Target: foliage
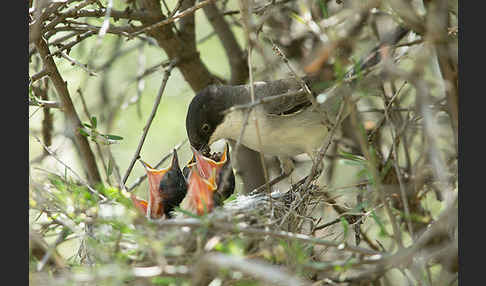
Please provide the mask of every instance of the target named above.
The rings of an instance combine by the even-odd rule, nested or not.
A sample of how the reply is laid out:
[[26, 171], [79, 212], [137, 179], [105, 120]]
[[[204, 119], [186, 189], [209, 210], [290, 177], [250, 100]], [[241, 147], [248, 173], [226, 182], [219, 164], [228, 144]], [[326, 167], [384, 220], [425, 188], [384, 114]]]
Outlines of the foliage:
[[[29, 128], [30, 140], [29, 197], [29, 279], [32, 285], [235, 285], [447, 285], [458, 284], [457, 215], [458, 175], [457, 156], [458, 105], [457, 34], [457, 1], [325, 1], [236, 1], [203, 0], [143, 1], [89, 0], [44, 1], [29, 1]], [[316, 73], [321, 75], [321, 81], [312, 87], [320, 90], [323, 98], [335, 88], [347, 87], [351, 95], [351, 109], [328, 149], [321, 149], [324, 166], [321, 176], [312, 170], [312, 162], [298, 162], [294, 177], [275, 186], [271, 195], [265, 192], [244, 193], [243, 181], [238, 175], [236, 192], [213, 212], [202, 216], [177, 207], [175, 220], [150, 221], [136, 211], [130, 199], [130, 191], [144, 197], [148, 187], [142, 167], [133, 164], [139, 157], [164, 167], [175, 145], [182, 165], [191, 158], [191, 149], [185, 144], [185, 112], [194, 93], [209, 84], [242, 84], [254, 81], [294, 78]], [[264, 162], [270, 167], [272, 159], [267, 157]]]

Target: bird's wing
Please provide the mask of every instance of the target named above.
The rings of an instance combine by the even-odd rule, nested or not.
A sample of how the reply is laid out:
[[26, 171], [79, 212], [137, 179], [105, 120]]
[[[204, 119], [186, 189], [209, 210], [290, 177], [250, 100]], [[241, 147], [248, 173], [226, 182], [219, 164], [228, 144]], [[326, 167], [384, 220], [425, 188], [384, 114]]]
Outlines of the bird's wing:
[[[268, 82], [255, 82], [254, 87], [255, 101], [259, 101], [258, 104], [262, 106], [265, 113], [270, 116], [292, 116], [312, 105], [309, 95], [304, 90], [298, 80], [293, 80], [285, 79]], [[342, 95], [350, 92], [348, 87], [343, 86], [330, 91], [327, 95], [327, 99], [319, 104], [318, 109], [336, 115], [342, 100]], [[248, 84], [234, 87], [227, 88], [227, 93], [233, 93], [233, 105], [248, 105], [252, 103], [250, 88]], [[312, 96], [315, 99], [324, 89], [318, 86], [319, 82], [317, 78], [307, 77], [304, 80], [313, 93]]]
[[[266, 114], [271, 115], [278, 115], [282, 116], [295, 114], [312, 104], [307, 94], [302, 89], [300, 85], [297, 81], [282, 81], [272, 82], [272, 84], [262, 83], [256, 83], [255, 88], [255, 93], [259, 99], [265, 100], [262, 106]], [[292, 94], [294, 95], [284, 96], [284, 94]]]

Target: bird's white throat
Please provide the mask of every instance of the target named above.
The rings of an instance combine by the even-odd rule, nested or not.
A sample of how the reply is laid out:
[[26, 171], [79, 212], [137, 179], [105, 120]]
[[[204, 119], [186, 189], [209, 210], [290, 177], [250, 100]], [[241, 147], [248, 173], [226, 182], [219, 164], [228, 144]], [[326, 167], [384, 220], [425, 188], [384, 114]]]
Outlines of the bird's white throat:
[[[307, 110], [293, 116], [281, 116], [265, 114], [264, 110], [261, 106], [257, 106], [252, 111], [249, 117], [248, 124], [241, 139], [241, 143], [251, 149], [262, 152], [269, 155], [282, 156], [293, 156], [305, 153], [310, 155], [318, 149], [323, 144], [328, 132], [327, 127], [320, 122], [318, 113]], [[221, 124], [217, 126], [210, 139], [209, 144], [223, 138], [228, 139], [238, 140], [245, 122], [245, 112], [238, 110], [227, 114]], [[258, 133], [255, 122], [257, 119], [259, 131]]]

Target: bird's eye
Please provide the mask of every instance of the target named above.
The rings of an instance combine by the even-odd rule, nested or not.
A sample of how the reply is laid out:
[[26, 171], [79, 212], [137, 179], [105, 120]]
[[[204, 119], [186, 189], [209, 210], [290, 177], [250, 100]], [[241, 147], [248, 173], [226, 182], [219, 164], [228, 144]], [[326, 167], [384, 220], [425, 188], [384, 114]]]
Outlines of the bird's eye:
[[204, 123], [201, 128], [204, 133], [205, 133], [209, 132], [210, 127], [209, 124], [205, 123]]

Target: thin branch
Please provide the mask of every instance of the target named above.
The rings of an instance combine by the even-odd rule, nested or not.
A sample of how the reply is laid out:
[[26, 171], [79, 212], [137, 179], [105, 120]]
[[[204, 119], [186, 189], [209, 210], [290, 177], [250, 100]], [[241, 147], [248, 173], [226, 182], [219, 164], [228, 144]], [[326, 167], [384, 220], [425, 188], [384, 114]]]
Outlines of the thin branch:
[[169, 66], [165, 71], [163, 80], [156, 99], [154, 103], [152, 111], [143, 130], [143, 133], [138, 145], [138, 146], [126, 172], [121, 183], [122, 183], [122, 188], [126, 188], [125, 184], [135, 163], [140, 156], [140, 152], [148, 132], [152, 122], [154, 118], [162, 97], [164, 91], [168, 80], [172, 70], [175, 66], [177, 64], [177, 60], [173, 60]]
[[[408, 198], [406, 195], [405, 187], [403, 183], [402, 175], [399, 168], [398, 163], [398, 141], [399, 135], [391, 127], [390, 131], [392, 139], [393, 144], [392, 148], [394, 155], [394, 161], [392, 158], [393, 165], [398, 179], [400, 190], [401, 197], [404, 207], [405, 215], [405, 219], [407, 223], [408, 230], [411, 236], [412, 240], [414, 240], [414, 234], [411, 220], [410, 211], [408, 200]], [[388, 110], [388, 108], [385, 108], [385, 118], [393, 125], [394, 129], [398, 129], [393, 120], [391, 120]], [[402, 130], [405, 130], [406, 124], [405, 122]], [[398, 95], [399, 91], [395, 94]], [[393, 99], [397, 97], [395, 95]], [[392, 105], [390, 103], [388, 107]]]
[[351, 100], [345, 97], [341, 105], [338, 113], [336, 119], [335, 123], [332, 127], [330, 132], [325, 141], [321, 147], [314, 161], [309, 175], [308, 175], [304, 185], [304, 189], [308, 188], [310, 184], [317, 174], [321, 163], [328, 150], [329, 146], [331, 145], [334, 134], [341, 123], [344, 111], [347, 106], [347, 100]]
[[264, 285], [286, 285], [290, 286], [311, 285], [311, 282], [303, 280], [295, 275], [285, 272], [279, 267], [266, 262], [252, 259], [252, 260], [221, 253], [211, 253], [203, 256], [197, 264], [193, 272], [193, 281], [194, 285], [207, 285], [208, 274], [212, 272], [214, 268], [219, 269], [233, 269], [254, 277], [264, 283]]
[[43, 77], [48, 75], [47, 71], [46, 69], [42, 69], [42, 70], [38, 72], [30, 77], [30, 81], [29, 85], [31, 85], [38, 80], [43, 78]]
[[[394, 215], [392, 214], [389, 206], [389, 202], [386, 198], [381, 181], [381, 178], [377, 170], [376, 155], [369, 150], [368, 146], [368, 142], [364, 136], [359, 135], [358, 139], [362, 152], [367, 160], [368, 164], [368, 169], [372, 170], [371, 171], [371, 175], [373, 179], [373, 184], [380, 200], [382, 204], [383, 202], [385, 212], [389, 219], [392, 226], [393, 232], [393, 236], [395, 240], [398, 244], [400, 248], [403, 248], [403, 243], [400, 230]], [[357, 129], [363, 126], [358, 123], [357, 113], [356, 111], [357, 109], [356, 104], [354, 103], [351, 110], [351, 122]]]
[[97, 33], [96, 32], [96, 31], [89, 30], [91, 31], [81, 30], [80, 31], [84, 31], [86, 32], [82, 34], [77, 36], [76, 39], [67, 44], [58, 44], [58, 46], [61, 46], [57, 50], [49, 55], [49, 57], [57, 56], [58, 55], [62, 52], [66, 50], [68, 54], [72, 47], [91, 36]]
[[91, 184], [95, 185], [102, 182], [100, 174], [97, 166], [96, 161], [86, 137], [80, 134], [79, 130], [82, 126], [79, 118], [72, 101], [67, 86], [67, 82], [65, 82], [60, 74], [54, 61], [50, 55], [49, 48], [45, 41], [41, 38], [35, 45], [41, 57], [45, 69], [48, 71], [49, 77], [55, 88], [68, 122], [69, 131], [73, 136], [73, 140], [80, 152], [80, 156], [84, 165], [85, 170], [88, 175], [88, 180]]
[[318, 104], [311, 90], [307, 84], [294, 70], [290, 64], [288, 59], [283, 52], [274, 42], [270, 37], [269, 39], [272, 45], [272, 48], [274, 51], [282, 60], [286, 65], [288, 69], [296, 80], [298, 81], [302, 89], [306, 93], [309, 100], [312, 104], [313, 108], [317, 108]]
[[381, 252], [360, 247], [349, 245], [345, 243], [340, 243], [333, 241], [325, 240], [302, 234], [283, 231], [273, 231], [261, 229], [240, 226], [232, 224], [215, 222], [208, 225], [207, 223], [195, 218], [189, 218], [185, 219], [176, 219], [159, 221], [155, 222], [161, 227], [168, 227], [173, 226], [180, 227], [184, 226], [191, 227], [199, 227], [204, 226], [225, 231], [236, 233], [241, 233], [259, 236], [266, 236], [289, 240], [295, 240], [307, 243], [311, 243], [336, 248], [342, 251], [349, 251], [366, 255], [370, 255], [381, 254]]
[[94, 189], [86, 182], [70, 167], [57, 157], [57, 155], [51, 151], [49, 147], [45, 146], [42, 142], [37, 136], [32, 133], [29, 134], [44, 148], [44, 150], [57, 161], [74, 174], [82, 184], [86, 186], [90, 191], [98, 196], [104, 201], [106, 200], [106, 197], [104, 196], [96, 190]]
[[149, 32], [155, 28], [159, 28], [163, 26], [171, 23], [178, 19], [186, 16], [193, 13], [199, 9], [207, 5], [216, 0], [205, 0], [196, 5], [191, 8], [187, 9], [172, 17], [161, 21], [151, 25], [144, 27], [133, 32], [128, 36], [128, 39], [132, 39], [134, 37], [143, 33]]
[[[97, 34], [104, 27], [100, 26], [97, 26], [84, 23], [73, 22], [72, 24], [60, 27], [53, 28], [51, 31], [54, 33], [58, 32], [71, 31], [83, 31], [90, 32], [88, 31], [94, 32], [91, 34]], [[116, 26], [110, 25], [110, 27], [106, 29], [106, 33], [124, 36], [128, 37], [132, 31], [133, 31], [137, 28], [132, 25]]]
[[[386, 116], [383, 116], [379, 123], [376, 124], [376, 126], [368, 136], [368, 142], [373, 142], [375, 138], [376, 135], [382, 127], [383, 127], [386, 120]], [[385, 114], [390, 110], [395, 100], [398, 96], [407, 83], [407, 81], [404, 81], [403, 83], [396, 93], [392, 96], [384, 110]]]
[[80, 67], [85, 71], [91, 76], [96, 76], [99, 75], [94, 72], [89, 69], [88, 69], [87, 65], [83, 64], [79, 62], [75, 59], [69, 56], [64, 52], [60, 52], [61, 56], [69, 61], [72, 65], [76, 65]]
[[64, 240], [68, 234], [68, 228], [64, 227], [58, 235], [58, 236], [54, 243], [48, 247], [44, 255], [40, 261], [37, 265], [37, 270], [38, 272], [42, 271], [42, 270], [46, 264], [50, 259], [52, 255], [57, 255], [56, 248], [60, 243], [64, 242]]
[[[122, 10], [124, 11], [112, 9], [109, 17], [113, 18], [115, 22], [119, 19], [135, 20], [139, 21], [149, 19], [151, 19], [149, 14], [143, 11], [134, 10], [128, 9]], [[98, 9], [84, 9], [74, 12], [66, 12], [61, 14], [67, 18], [72, 18], [89, 17], [98, 18], [102, 17], [106, 15], [107, 8], [103, 7]]]
[[79, 4], [73, 7], [72, 7], [63, 13], [61, 14], [57, 13], [58, 16], [55, 18], [47, 25], [44, 28], [45, 31], [49, 31], [53, 29], [58, 24], [63, 22], [70, 15], [77, 13], [78, 10], [80, 10], [86, 6], [91, 4], [97, 0], [86, 0]]
[[50, 108], [62, 109], [62, 108], [59, 102], [54, 101], [50, 101], [37, 99], [34, 101], [33, 101], [29, 99], [29, 105], [32, 106], [37, 106], [41, 107]]

